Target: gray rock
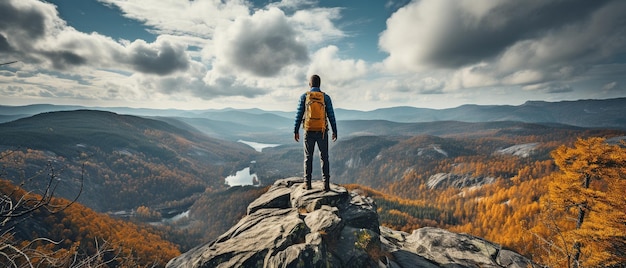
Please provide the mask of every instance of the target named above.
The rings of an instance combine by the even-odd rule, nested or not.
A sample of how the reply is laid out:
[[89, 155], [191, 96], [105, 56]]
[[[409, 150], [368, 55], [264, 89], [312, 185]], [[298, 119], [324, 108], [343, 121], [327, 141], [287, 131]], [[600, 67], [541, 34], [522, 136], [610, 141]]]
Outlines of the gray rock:
[[290, 198], [292, 190], [291, 188], [277, 186], [275, 183], [266, 193], [249, 204], [247, 210], [247, 214], [251, 214], [260, 209], [265, 208], [290, 208]]
[[496, 259], [499, 249], [497, 245], [482, 239], [470, 235], [453, 233], [442, 229], [427, 227], [412, 231], [414, 232], [407, 237], [404, 244], [404, 248], [426, 258], [447, 267], [503, 267], [496, 263]]
[[316, 246], [308, 244], [294, 244], [281, 251], [277, 251], [275, 255], [269, 255], [263, 266], [257, 266], [260, 267], [326, 267], [325, 264], [326, 259], [321, 250]]
[[526, 268], [530, 266], [534, 267], [538, 267], [528, 260], [528, 259], [517, 253], [509, 250], [500, 250], [498, 255], [496, 259], [496, 262], [503, 267], [512, 268]]
[[326, 205], [334, 207], [338, 207], [343, 204], [345, 205], [350, 200], [350, 195], [345, 188], [332, 186], [331, 191], [327, 192], [324, 191], [322, 182], [317, 181], [312, 183], [313, 189], [311, 190], [305, 190], [304, 187], [295, 187], [291, 194], [291, 207], [296, 208], [303, 209], [309, 212], [319, 209], [322, 205]]
[[475, 177], [470, 174], [439, 173], [430, 176], [427, 182], [427, 186], [431, 189], [437, 188], [440, 189], [444, 189], [448, 187], [453, 187], [461, 189], [467, 187], [480, 186], [493, 183], [496, 181], [495, 177], [488, 176], [484, 176]]
[[192, 250], [169, 262], [169, 267], [238, 267], [251, 265], [255, 268], [257, 263], [262, 264], [268, 252], [282, 249], [304, 240], [306, 226], [296, 210], [291, 209], [261, 209], [254, 213], [246, 216], [237, 224], [215, 241]]
[[322, 182], [314, 182], [312, 190], [304, 190], [302, 178], [289, 178], [274, 182], [268, 191], [248, 206], [248, 214], [234, 226], [215, 240], [192, 249], [171, 260], [166, 267], [353, 267], [379, 267], [398, 268], [421, 267], [527, 267], [531, 262], [522, 256], [483, 239], [464, 234], [459, 234], [435, 228], [421, 228], [410, 234], [380, 226], [375, 202], [371, 198], [363, 196], [337, 185], [332, 185], [330, 192], [324, 192]]
[[404, 232], [393, 230], [387, 227], [383, 226], [379, 227], [381, 239], [382, 243], [383, 241], [383, 246], [385, 246], [387, 251], [397, 250], [403, 247], [403, 243], [407, 240], [405, 238], [408, 234]]
[[374, 230], [375, 232], [379, 233], [379, 221], [378, 217], [377, 208], [374, 202], [371, 198], [362, 196], [355, 193], [351, 193], [351, 198], [349, 202], [346, 207], [343, 207], [340, 211], [340, 217], [346, 221], [346, 225], [356, 228], [362, 228]]
[[400, 267], [444, 267], [448, 268], [485, 267], [500, 267], [513, 268], [540, 267], [518, 253], [508, 250], [501, 249], [499, 245], [471, 235], [454, 233], [438, 228], [426, 227], [414, 230], [412, 234], [394, 230], [384, 227], [380, 227], [381, 234], [380, 238], [384, 252], [390, 252], [393, 256], [391, 263]]
[[332, 207], [324, 205], [319, 209], [307, 214], [304, 221], [309, 228], [311, 233], [318, 232], [332, 237], [337, 236], [343, 227], [343, 223], [341, 218], [339, 218], [336, 214], [338, 210], [336, 207]]
[[409, 267], [432, 268], [436, 268], [440, 267], [440, 266], [432, 262], [421, 256], [409, 251], [403, 249], [392, 251], [393, 259], [393, 263], [398, 267]]

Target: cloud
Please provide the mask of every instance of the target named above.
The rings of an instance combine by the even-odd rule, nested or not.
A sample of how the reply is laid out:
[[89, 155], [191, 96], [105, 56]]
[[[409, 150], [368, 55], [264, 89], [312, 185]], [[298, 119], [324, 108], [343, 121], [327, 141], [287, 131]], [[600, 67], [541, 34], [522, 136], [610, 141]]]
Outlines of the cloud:
[[[0, 74], [0, 90], [16, 99], [22, 95], [86, 100], [135, 101], [136, 105], [174, 104], [174, 100], [205, 105], [283, 105], [293, 110], [292, 103], [282, 104], [285, 99], [296, 99], [306, 87], [308, 75], [315, 73], [322, 75], [323, 85], [339, 106], [358, 108], [400, 104], [413, 105], [438, 100], [443, 106], [496, 99], [497, 93], [504, 102], [516, 98], [568, 98], [584, 92], [620, 97], [623, 93], [626, 22], [622, 18], [626, 8], [626, 1], [550, 1], [530, 0], [525, 2], [480, 0], [470, 2], [453, 0], [387, 1], [386, 12], [396, 10], [387, 21], [387, 28], [379, 34], [379, 48], [390, 55], [382, 62], [367, 63], [356, 56], [352, 58], [340, 49], [357, 43], [346, 44], [354, 38], [344, 31], [355, 19], [351, 6], [344, 3], [325, 3], [314, 0], [287, 0], [266, 2], [199, 0], [189, 1], [117, 0], [97, 0], [128, 18], [143, 23], [157, 38], [152, 42], [141, 40], [122, 40], [95, 32], [85, 33], [74, 29], [61, 18], [54, 5], [38, 0], [0, 0], [0, 62], [19, 60], [18, 64], [4, 67]], [[378, 17], [366, 17], [355, 18], [374, 22]]]
[[249, 15], [249, 7], [246, 1], [241, 0], [225, 1], [203, 0], [187, 1], [164, 1], [142, 0], [126, 1], [128, 0], [97, 0], [100, 2], [118, 7], [123, 13], [125, 17], [139, 21], [152, 28], [153, 33], [177, 36], [184, 36], [189, 35], [208, 39], [212, 37], [217, 26], [224, 23], [229, 23], [240, 17]]
[[540, 91], [546, 93], [561, 93], [572, 92], [573, 90], [571, 86], [569, 85], [564, 84], [560, 83], [542, 83], [540, 84], [536, 84], [525, 86], [523, 88], [524, 90], [531, 91]]
[[[149, 7], [160, 6], [158, 11], [151, 10], [141, 14], [128, 11], [126, 15], [135, 18], [154, 18], [159, 15], [178, 14], [179, 21], [151, 20], [154, 30], [161, 33], [154, 42], [117, 40], [97, 33], [82, 33], [67, 25], [59, 16], [54, 6], [43, 2], [28, 0], [0, 1], [0, 59], [19, 60], [19, 72], [2, 71], [0, 85], [5, 100], [22, 98], [40, 100], [47, 97], [57, 100], [87, 100], [116, 103], [120, 101], [149, 102], [168, 101], [172, 99], [186, 100], [199, 98], [203, 100], [250, 98], [268, 94], [269, 89], [286, 91], [285, 83], [294, 83], [293, 77], [305, 72], [308, 53], [304, 40], [294, 28], [295, 21], [281, 13], [270, 10], [261, 11], [250, 16], [246, 5], [232, 6], [233, 13], [225, 12], [234, 1], [221, 4], [214, 1], [190, 1], [193, 12], [151, 1]], [[228, 45], [247, 45], [251, 50], [269, 48], [256, 54], [261, 57], [250, 66], [250, 75], [241, 72], [244, 58], [219, 56], [232, 71], [224, 72], [220, 68], [206, 69], [218, 65], [214, 53], [200, 62], [192, 59], [193, 50], [188, 50], [190, 46], [213, 46], [213, 35], [218, 24], [224, 24], [220, 29], [233, 30], [238, 43]], [[246, 29], [236, 28], [235, 17], [242, 17], [241, 22], [267, 24], [267, 28], [258, 28], [251, 40], [235, 34], [247, 34]], [[283, 79], [273, 79], [255, 78], [256, 74], [269, 75], [267, 71], [261, 70], [262, 66], [270, 67], [273, 73], [288, 69], [290, 74]], [[212, 9], [198, 4], [214, 3], [224, 9]], [[258, 40], [263, 40], [260, 47], [249, 46]], [[188, 20], [200, 26], [192, 27], [183, 23]], [[240, 47], [234, 53], [245, 52], [245, 47]], [[196, 60], [201, 55], [195, 50]], [[220, 16], [210, 16], [214, 12]]]
[[82, 33], [66, 25], [64, 21], [58, 17], [58, 13], [53, 5], [36, 1], [23, 1], [11, 0], [0, 3], [0, 55], [18, 59], [23, 62], [37, 65], [41, 68], [49, 67], [54, 70], [63, 71], [79, 67], [108, 68], [118, 68], [150, 74], [165, 75], [184, 70], [189, 66], [189, 60], [185, 46], [168, 41], [163, 38], [159, 38], [153, 43], [149, 44], [141, 39], [127, 45], [119, 43], [110, 38], [96, 33], [88, 34]]
[[615, 82], [617, 81], [612, 81], [602, 86], [601, 90], [604, 92], [609, 92], [619, 90], [619, 83]]
[[241, 96], [247, 98], [251, 98], [266, 94], [266, 90], [257, 87], [246, 85], [245, 82], [234, 76], [219, 76], [212, 80], [209, 74], [204, 80], [206, 86], [192, 89], [195, 96], [198, 96], [204, 99], [212, 99], [217, 97], [232, 96]]
[[301, 9], [304, 7], [310, 7], [315, 6], [316, 3], [317, 5], [317, 1], [313, 0], [283, 0], [275, 2], [267, 4], [267, 8], [278, 7], [276, 8], [291, 10], [296, 10]]
[[267, 10], [260, 10], [250, 17], [242, 17], [238, 19], [224, 31], [216, 33], [216, 49], [219, 55], [224, 55], [223, 63], [227, 63], [238, 69], [247, 71], [255, 75], [265, 77], [273, 76], [280, 72], [283, 67], [295, 64], [305, 64], [309, 61], [307, 45], [298, 40], [298, 34], [290, 24], [288, 19], [282, 11], [276, 8], [271, 8]]
[[321, 49], [314, 53], [312, 57], [312, 63], [310, 64], [307, 72], [309, 75], [316, 74], [320, 75], [323, 79], [325, 85], [328, 81], [328, 85], [337, 86], [345, 86], [366, 75], [370, 71], [367, 65], [363, 60], [343, 59], [339, 59], [337, 55], [339, 49], [335, 46], [329, 46]]
[[[427, 0], [423, 1], [415, 1], [400, 9], [387, 20], [387, 29], [381, 35], [379, 46], [390, 55], [387, 61], [392, 67], [406, 67], [417, 69], [432, 67], [441, 68], [456, 68], [492, 60], [520, 42], [538, 40], [555, 33], [566, 31], [569, 26], [588, 23], [593, 14], [607, 5], [608, 1], [588, 1], [584, 0], [570, 1], [527, 1], [523, 4], [513, 1], [495, 1], [487, 0], [470, 2], [449, 0]], [[603, 37], [608, 31], [599, 33], [584, 33]], [[620, 22], [610, 23], [606, 20], [606, 26], [615, 26]]]
[[187, 69], [189, 65], [189, 59], [186, 53], [186, 48], [185, 46], [173, 44], [167, 41], [160, 41], [163, 39], [159, 39], [153, 44], [148, 44], [142, 40], [138, 40], [134, 42], [128, 47], [128, 56], [127, 60], [133, 69], [143, 73], [165, 75], [172, 73], [178, 70], [183, 71]]
[[454, 72], [452, 76], [447, 83], [446, 88], [450, 90], [456, 90], [465, 88], [488, 87], [500, 84], [496, 74], [497, 72], [492, 65], [486, 63], [482, 63], [471, 66], [461, 68]]
[[338, 40], [346, 36], [344, 32], [335, 25], [334, 21], [341, 18], [341, 8], [311, 8], [313, 9], [300, 10], [296, 11], [290, 18], [290, 21], [295, 29], [300, 33], [299, 38], [310, 45], [315, 45]]
[[86, 61], [86, 59], [70, 51], [64, 50], [58, 51], [42, 51], [41, 54], [48, 58], [52, 64], [55, 69], [62, 70], [66, 69], [69, 66], [75, 66], [84, 64]]
[[50, 5], [38, 2], [34, 3], [28, 3], [16, 1], [4, 1], [0, 3], [0, 28], [4, 35], [17, 36], [21, 38], [37, 39], [45, 35], [47, 22], [51, 20], [56, 13], [56, 10]]
[[574, 91], [571, 85], [598, 65], [609, 64], [626, 49], [626, 21], [622, 20], [626, 7], [626, 1], [538, 1], [526, 1], [522, 4], [515, 1], [482, 1], [424, 0], [414, 1], [395, 12], [387, 21], [387, 29], [380, 35], [379, 46], [390, 55], [383, 62], [385, 68], [393, 73], [423, 72], [429, 70], [447, 71], [450, 75], [443, 75], [438, 79], [447, 79], [444, 87], [446, 91], [470, 88], [520, 86], [523, 90], [547, 93], [564, 93]]
[[413, 77], [406, 79], [395, 79], [389, 80], [384, 87], [393, 91], [401, 93], [412, 92], [416, 92], [422, 94], [443, 94], [444, 92], [445, 81], [433, 76], [428, 76], [426, 77]]
[[[57, 28], [66, 26], [58, 17], [55, 7], [49, 4], [36, 1], [22, 1], [11, 0], [0, 2], [0, 54], [10, 53], [13, 58], [24, 58], [32, 62], [39, 62], [40, 58], [28, 56], [31, 51], [38, 50], [34, 46], [52, 32], [56, 32]], [[53, 59], [71, 58], [70, 53], [64, 53], [59, 50], [55, 51], [46, 51], [47, 55], [41, 53], [37, 56], [47, 56]], [[68, 59], [68, 62], [75, 62], [75, 60]], [[63, 57], [64, 55], [70, 57]]]
[[[19, 72], [2, 73], [2, 84], [19, 85], [25, 98], [38, 98], [45, 95], [57, 98], [75, 99], [140, 101], [198, 98], [204, 100], [226, 99], [239, 101], [267, 95], [274, 98], [290, 95], [294, 87], [300, 87], [309, 67], [309, 49], [322, 46], [327, 42], [343, 36], [343, 32], [334, 26], [333, 21], [339, 17], [340, 8], [315, 8], [295, 11], [289, 16], [276, 8], [260, 9], [251, 15], [246, 1], [214, 1], [202, 0], [182, 2], [100, 0], [104, 4], [120, 9], [126, 17], [144, 22], [158, 36], [154, 42], [119, 40], [95, 32], [87, 33], [79, 32], [62, 20], [53, 4], [31, 0], [10, 0], [0, 2], [0, 59], [20, 60]], [[315, 66], [335, 71], [342, 76], [325, 80], [330, 83], [345, 84], [349, 78], [360, 77], [368, 69], [362, 61], [336, 58], [339, 50], [335, 47], [317, 51]], [[286, 2], [284, 6], [315, 5], [313, 1]], [[14, 99], [18, 98], [19, 91], [11, 91]]]
[[13, 50], [8, 42], [8, 41], [4, 35], [0, 34], [0, 53], [5, 53], [10, 52]]

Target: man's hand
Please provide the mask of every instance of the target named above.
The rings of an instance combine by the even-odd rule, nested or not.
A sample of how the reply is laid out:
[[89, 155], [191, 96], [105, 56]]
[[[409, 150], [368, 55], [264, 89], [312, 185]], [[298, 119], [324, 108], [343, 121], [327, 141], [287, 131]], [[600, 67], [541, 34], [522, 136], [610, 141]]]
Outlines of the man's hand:
[[338, 134], [334, 133], [333, 132], [332, 137], [333, 142], [335, 142], [337, 139], [337, 135]]
[[299, 142], [300, 137], [299, 133], [294, 133], [294, 140], [297, 142]]

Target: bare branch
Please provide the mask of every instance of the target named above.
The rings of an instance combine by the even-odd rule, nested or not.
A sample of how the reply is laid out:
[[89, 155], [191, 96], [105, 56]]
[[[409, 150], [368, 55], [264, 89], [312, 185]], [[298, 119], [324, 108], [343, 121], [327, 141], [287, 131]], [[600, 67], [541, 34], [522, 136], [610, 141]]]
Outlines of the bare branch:
[[[84, 185], [85, 167], [85, 162], [81, 165], [80, 186], [79, 191], [70, 202], [66, 202], [62, 205], [56, 205], [52, 202], [58, 186], [59, 186], [58, 173], [50, 161], [49, 161], [45, 169], [41, 170], [34, 176], [22, 181], [22, 186], [26, 181], [30, 181], [35, 177], [40, 176], [43, 172], [47, 170], [47, 180], [42, 194], [37, 194], [31, 191], [26, 191], [20, 190], [20, 187], [15, 187], [7, 192], [0, 193], [0, 262], [9, 267], [34, 267], [33, 259], [37, 266], [43, 265], [53, 267], [98, 267], [104, 252], [109, 249], [98, 249], [98, 255], [81, 260], [76, 266], [67, 266], [70, 260], [68, 256], [59, 258], [37, 249], [37, 244], [44, 244], [59, 245], [62, 241], [54, 241], [48, 238], [37, 238], [28, 242], [27, 244], [19, 246], [19, 242], [13, 238], [15, 228], [32, 216], [34, 212], [42, 209], [51, 214], [53, 214], [63, 211], [76, 202], [82, 193]], [[16, 151], [9, 151], [0, 155], [0, 159], [4, 158]]]
[[12, 62], [0, 63], [0, 66], [12, 64], [17, 62], [19, 61], [10, 61]]

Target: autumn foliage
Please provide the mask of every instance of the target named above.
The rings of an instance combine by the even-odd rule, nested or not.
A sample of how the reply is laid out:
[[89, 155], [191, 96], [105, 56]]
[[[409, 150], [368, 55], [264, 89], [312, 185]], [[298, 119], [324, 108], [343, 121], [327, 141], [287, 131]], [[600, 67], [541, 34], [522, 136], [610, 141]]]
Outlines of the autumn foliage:
[[608, 267], [626, 263], [626, 150], [623, 146], [607, 144], [603, 138], [591, 138], [585, 140], [581, 139], [576, 142], [573, 147], [561, 146], [551, 154], [560, 170], [549, 177], [550, 181], [548, 195], [545, 199], [545, 220], [548, 232], [544, 235], [549, 243], [550, 254], [546, 257], [544, 262], [561, 267]]
[[[374, 198], [382, 225], [407, 232], [423, 227], [432, 226], [479, 236], [526, 255], [538, 263], [552, 267], [617, 267], [626, 261], [626, 198], [624, 145], [610, 144], [603, 137], [625, 136], [624, 132], [615, 130], [583, 130], [575, 128], [555, 128], [530, 124], [522, 126], [512, 123], [510, 129], [477, 129], [471, 135], [365, 136], [338, 142], [332, 150], [331, 161], [335, 161], [333, 183], [358, 183], [343, 186]], [[268, 188], [235, 187], [224, 192], [223, 177], [237, 167], [236, 162], [253, 154], [235, 147], [193, 159], [186, 156], [209, 151], [209, 144], [197, 150], [202, 143], [185, 134], [170, 135], [162, 131], [144, 129], [136, 146], [115, 135], [102, 134], [102, 144], [117, 144], [109, 149], [85, 142], [77, 145], [73, 138], [68, 140], [67, 152], [25, 148], [0, 159], [0, 163], [17, 183], [27, 174], [37, 173], [50, 161], [64, 163], [67, 174], [78, 174], [83, 163], [92, 195], [82, 195], [81, 199], [98, 211], [136, 209], [135, 220], [152, 221], [161, 218], [159, 209], [170, 203], [194, 196], [188, 205], [190, 217], [173, 224], [153, 227], [110, 218], [77, 203], [56, 215], [37, 210], [22, 228], [2, 237], [3, 241], [16, 241], [21, 245], [29, 245], [52, 256], [93, 256], [106, 244], [108, 253], [102, 256], [116, 266], [161, 266], [181, 251], [214, 239], [244, 216], [246, 206]], [[301, 170], [301, 148], [264, 152], [257, 171], [265, 183], [294, 174], [284, 169]], [[473, 178], [490, 178], [487, 183], [458, 187], [444, 184], [435, 188], [428, 181], [439, 172]], [[530, 143], [536, 144], [531, 157], [497, 153], [499, 149]], [[32, 242], [46, 236], [59, 244]], [[60, 132], [59, 128], [44, 131], [44, 137]], [[68, 179], [65, 191], [72, 193], [73, 180]], [[16, 188], [3, 181], [0, 190]], [[18, 133], [8, 138], [28, 136]], [[68, 201], [53, 199], [58, 205]], [[128, 133], [136, 134], [136, 129], [128, 129]]]
[[[459, 157], [453, 160], [442, 159], [436, 171], [453, 170], [467, 172], [498, 177], [496, 182], [478, 187], [431, 189], [427, 186], [427, 174], [414, 171], [405, 174], [403, 179], [392, 184], [382, 191], [358, 185], [346, 185], [350, 189], [355, 189], [375, 199], [378, 207], [381, 224], [395, 229], [409, 232], [420, 227], [433, 226], [444, 228], [457, 232], [468, 233], [485, 238], [517, 251], [531, 258], [538, 263], [554, 267], [610, 267], [626, 263], [626, 197], [626, 161], [626, 150], [623, 145], [611, 145], [603, 138], [589, 137], [556, 147], [546, 160], [532, 160], [509, 156], [491, 156]], [[466, 163], [462, 166], [447, 163]]]
[[[128, 222], [111, 218], [105, 215], [97, 213], [90, 209], [77, 203], [65, 207], [69, 201], [59, 198], [51, 198], [49, 206], [54, 207], [63, 207], [63, 210], [52, 213], [44, 208], [38, 209], [27, 215], [28, 221], [18, 218], [14, 219], [14, 224], [2, 225], [3, 228], [14, 228], [12, 232], [2, 232], [1, 240], [3, 244], [9, 244], [17, 247], [27, 254], [33, 264], [46, 267], [57, 266], [65, 267], [72, 263], [77, 263], [81, 260], [95, 257], [101, 258], [100, 263], [105, 263], [111, 267], [162, 267], [172, 258], [180, 254], [178, 248], [173, 244], [163, 239], [163, 233], [148, 226], [141, 226]], [[0, 180], [0, 190], [6, 196], [13, 198], [31, 199], [36, 200], [38, 196], [24, 191], [5, 180]], [[24, 263], [25, 259], [17, 258], [16, 263]]]

